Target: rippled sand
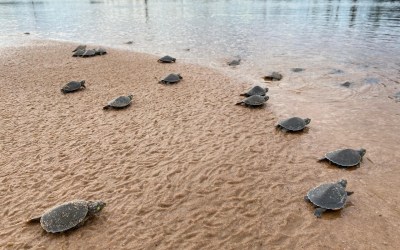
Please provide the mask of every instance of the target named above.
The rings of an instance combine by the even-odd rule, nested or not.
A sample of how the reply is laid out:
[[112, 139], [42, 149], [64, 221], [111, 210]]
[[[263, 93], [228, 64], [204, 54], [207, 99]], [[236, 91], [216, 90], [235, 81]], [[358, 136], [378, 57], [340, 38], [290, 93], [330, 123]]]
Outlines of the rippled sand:
[[[400, 245], [399, 170], [398, 136], [399, 106], [389, 99], [376, 99], [357, 95], [330, 106], [329, 102], [311, 103], [311, 95], [324, 95], [327, 91], [289, 86], [289, 82], [298, 79], [294, 75], [271, 87], [271, 98], [263, 109], [250, 109], [233, 104], [242, 98], [238, 95], [252, 85], [247, 82], [241, 82], [210, 69], [181, 63], [159, 64], [154, 56], [109, 49], [109, 55], [85, 59], [71, 57], [71, 51], [77, 45], [44, 41], [28, 46], [3, 50], [0, 68], [0, 169], [0, 248], [75, 249], [323, 249], [398, 249]], [[101, 199], [108, 203], [101, 214], [77, 230], [55, 235], [45, 233], [39, 225], [28, 225], [23, 222], [52, 206], [73, 199]], [[355, 192], [343, 210], [325, 213], [321, 220], [313, 217], [313, 207], [302, 200], [305, 193], [319, 183], [335, 181], [341, 178], [348, 179], [348, 189]], [[342, 147], [366, 147], [367, 153], [360, 168], [347, 171], [316, 162], [326, 151]], [[285, 115], [311, 116], [312, 120], [308, 130], [301, 134], [286, 134], [274, 129], [274, 124]], [[101, 110], [109, 99], [129, 93], [135, 95], [132, 105], [124, 110]], [[68, 81], [86, 79], [86, 90], [66, 95], [61, 94], [60, 89]], [[184, 81], [172, 86], [161, 85], [156, 82], [171, 72], [180, 72]]]

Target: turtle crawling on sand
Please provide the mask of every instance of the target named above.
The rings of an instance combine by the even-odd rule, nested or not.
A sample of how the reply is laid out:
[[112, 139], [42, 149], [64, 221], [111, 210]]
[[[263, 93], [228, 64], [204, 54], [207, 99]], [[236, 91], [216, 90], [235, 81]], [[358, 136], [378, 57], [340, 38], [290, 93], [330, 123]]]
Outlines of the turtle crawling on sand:
[[41, 215], [28, 220], [29, 223], [34, 222], [39, 222], [44, 230], [51, 233], [55, 233], [64, 232], [68, 230], [77, 228], [83, 225], [85, 221], [97, 214], [106, 206], [106, 203], [102, 201], [96, 201], [74, 200], [56, 206], [47, 210]]
[[240, 58], [236, 60], [233, 60], [227, 63], [229, 66], [238, 66], [240, 64], [241, 60]]
[[303, 130], [311, 121], [311, 119], [307, 118], [304, 119], [299, 117], [291, 117], [291, 118], [284, 120], [280, 121], [276, 126], [277, 128], [281, 128], [286, 131], [295, 132]]
[[358, 167], [362, 160], [362, 157], [366, 154], [366, 150], [362, 148], [358, 150], [350, 149], [342, 149], [326, 153], [324, 157], [318, 160], [319, 161], [328, 161], [340, 167], [345, 168], [356, 166]]
[[163, 79], [164, 80], [159, 81], [159, 83], [167, 84], [171, 84], [179, 82], [182, 78], [183, 77], [179, 74], [175, 74], [173, 73], [171, 74], [170, 74]]
[[264, 80], [267, 81], [279, 81], [283, 78], [282, 74], [281, 74], [278, 72], [272, 72], [271, 74], [263, 77]]
[[254, 86], [254, 87], [247, 91], [246, 93], [240, 94], [240, 96], [245, 96], [247, 97], [255, 95], [265, 96], [268, 91], [268, 88], [263, 88], [259, 86]]
[[304, 198], [308, 202], [312, 203], [316, 208], [314, 214], [317, 218], [321, 218], [323, 212], [327, 210], [338, 210], [344, 207], [348, 196], [354, 193], [345, 190], [347, 184], [347, 180], [342, 179], [335, 183], [328, 183], [322, 184], [310, 190]]
[[158, 62], [163, 63], [172, 63], [176, 62], [176, 58], [174, 58], [168, 55], [167, 55], [165, 56], [164, 56], [159, 59], [158, 58]]
[[83, 81], [72, 81], [66, 84], [61, 90], [62, 93], [68, 93], [83, 89], [84, 88], [86, 88], [85, 84], [85, 80], [81, 80]]
[[113, 108], [119, 109], [124, 108], [130, 105], [132, 101], [133, 97], [132, 93], [131, 95], [125, 96], [120, 96], [110, 101], [107, 105], [102, 108], [105, 109], [109, 109], [110, 107]]
[[241, 101], [237, 102], [236, 105], [239, 105], [244, 104], [245, 106], [254, 107], [258, 107], [264, 105], [264, 104], [269, 98], [269, 96], [253, 95], [251, 96], [246, 98]]

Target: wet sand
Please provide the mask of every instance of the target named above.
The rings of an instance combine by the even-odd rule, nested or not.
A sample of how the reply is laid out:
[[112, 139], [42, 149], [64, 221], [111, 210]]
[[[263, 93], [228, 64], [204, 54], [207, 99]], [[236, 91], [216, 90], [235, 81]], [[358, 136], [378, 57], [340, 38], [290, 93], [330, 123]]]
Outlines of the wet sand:
[[[32, 248], [37, 249], [319, 249], [398, 249], [400, 242], [399, 177], [397, 141], [398, 104], [357, 96], [342, 103], [343, 109], [332, 114], [333, 106], [312, 103], [310, 96], [322, 94], [314, 89], [291, 90], [287, 79], [270, 88], [271, 98], [263, 109], [250, 109], [233, 104], [242, 98], [238, 95], [250, 87], [250, 83], [231, 78], [212, 69], [178, 62], [174, 64], [158, 64], [155, 56], [109, 49], [108, 55], [84, 59], [71, 57], [75, 44], [40, 41], [32, 44], [1, 51], [0, 78], [0, 141], [1, 155], [0, 192], [0, 249]], [[52, 206], [73, 199], [101, 199], [108, 203], [103, 212], [80, 229], [57, 235], [45, 233], [39, 225], [28, 225], [22, 222]], [[348, 179], [348, 190], [355, 191], [344, 209], [325, 213], [321, 219], [314, 218], [312, 206], [303, 201], [304, 194], [319, 183], [336, 181], [341, 178]], [[365, 147], [368, 151], [359, 169], [344, 170], [316, 162], [325, 152], [343, 147]], [[288, 134], [275, 130], [274, 126], [280, 118], [291, 115], [306, 116], [312, 118], [309, 129], [299, 134]], [[101, 110], [107, 102], [118, 95], [134, 94], [133, 104], [125, 110]], [[87, 89], [72, 94], [62, 95], [59, 89], [70, 80], [86, 80]], [[172, 72], [180, 72], [184, 80], [172, 86], [157, 84], [158, 80]]]

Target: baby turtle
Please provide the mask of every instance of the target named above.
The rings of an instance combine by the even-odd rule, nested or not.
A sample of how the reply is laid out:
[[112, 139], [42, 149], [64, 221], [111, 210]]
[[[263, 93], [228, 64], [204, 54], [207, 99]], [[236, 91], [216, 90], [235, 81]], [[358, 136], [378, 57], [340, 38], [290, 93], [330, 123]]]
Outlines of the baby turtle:
[[268, 96], [254, 95], [249, 97], [248, 97], [241, 101], [236, 103], [236, 105], [239, 105], [244, 104], [246, 106], [254, 107], [258, 106], [262, 106], [269, 98]]
[[182, 78], [180, 74], [172, 74], [174, 73], [170, 74], [163, 79], [164, 80], [159, 81], [159, 83], [167, 84], [171, 84], [179, 82]]
[[93, 49], [89, 49], [91, 50], [86, 50], [82, 56], [83, 57], [91, 57], [96, 55], [96, 51]]
[[79, 50], [84, 50], [85, 52], [86, 48], [86, 45], [80, 45], [76, 47], [72, 52], [75, 52]]
[[263, 77], [264, 80], [267, 81], [279, 81], [283, 78], [282, 74], [281, 74], [277, 72], [272, 72], [271, 74]]
[[100, 48], [95, 49], [95, 55], [102, 55], [107, 54], [107, 51], [103, 48], [100, 47]]
[[240, 64], [241, 59], [236, 59], [238, 60], [233, 60], [227, 63], [229, 66], [236, 66]]
[[103, 107], [103, 109], [107, 109], [111, 107], [114, 108], [119, 109], [124, 108], [130, 105], [132, 101], [133, 97], [132, 93], [131, 95], [125, 96], [120, 96], [110, 101], [107, 105]]
[[366, 154], [366, 150], [362, 148], [358, 150], [350, 149], [342, 149], [326, 153], [324, 157], [318, 160], [321, 161], [328, 161], [340, 167], [346, 168], [355, 166], [359, 166], [360, 162], [362, 161], [362, 157]]
[[254, 86], [254, 87], [247, 91], [246, 93], [240, 94], [240, 96], [245, 96], [247, 97], [255, 95], [265, 96], [268, 91], [268, 88], [263, 88], [259, 86]]
[[106, 203], [102, 201], [96, 201], [74, 200], [53, 207], [46, 211], [40, 216], [32, 218], [27, 222], [39, 222], [44, 230], [50, 233], [57, 233], [66, 231], [72, 229], [77, 228], [83, 225], [85, 221], [97, 214], [105, 207]]
[[316, 208], [314, 214], [317, 218], [321, 218], [322, 214], [327, 210], [338, 210], [344, 207], [348, 196], [349, 196], [355, 192], [350, 192], [345, 190], [347, 184], [347, 180], [342, 179], [335, 183], [328, 183], [322, 184], [310, 190], [304, 198], [308, 202], [312, 203]]
[[72, 56], [75, 57], [82, 57], [86, 51], [84, 50], [77, 50], [77, 52], [76, 50]]
[[165, 63], [172, 63], [176, 61], [176, 58], [174, 58], [168, 55], [167, 55], [163, 57], [162, 56], [159, 60], [158, 58], [158, 62]]
[[293, 117], [288, 119], [280, 121], [276, 126], [277, 128], [281, 128], [284, 130], [294, 132], [300, 131], [304, 129], [306, 125], [308, 125], [311, 121], [311, 119], [307, 118], [303, 119], [298, 117]]
[[84, 88], [86, 88], [85, 84], [85, 80], [81, 80], [83, 81], [72, 81], [66, 84], [61, 90], [62, 93], [68, 93], [83, 89]]
[[291, 69], [293, 72], [297, 72], [296, 73], [304, 71], [306, 69], [300, 68], [293, 68]]

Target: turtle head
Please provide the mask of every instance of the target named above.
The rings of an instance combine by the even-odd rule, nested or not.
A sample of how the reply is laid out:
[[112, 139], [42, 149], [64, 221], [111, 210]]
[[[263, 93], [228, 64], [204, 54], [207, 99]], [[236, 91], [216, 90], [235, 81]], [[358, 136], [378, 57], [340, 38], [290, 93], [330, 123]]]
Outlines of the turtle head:
[[132, 100], [133, 99], [133, 95], [131, 94], [127, 96], [129, 97], [127, 98], [130, 98]]
[[102, 201], [98, 200], [99, 201], [89, 201], [88, 204], [88, 210], [89, 210], [88, 212], [93, 215], [99, 213], [106, 205], [106, 203]]
[[337, 182], [337, 183], [343, 187], [346, 188], [347, 184], [347, 180], [343, 179], [342, 179]]
[[311, 121], [311, 119], [309, 118], [305, 118], [307, 119], [304, 119], [305, 124], [309, 124]]
[[264, 96], [264, 100], [267, 101], [269, 100], [269, 96]]
[[358, 151], [361, 157], [363, 157], [365, 155], [366, 151], [366, 149], [362, 148], [359, 150]]
[[265, 92], [268, 92], [269, 90], [269, 88], [267, 86], [265, 89]]

